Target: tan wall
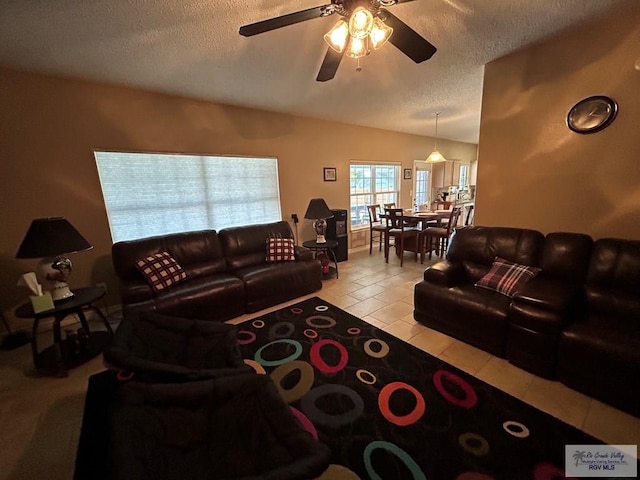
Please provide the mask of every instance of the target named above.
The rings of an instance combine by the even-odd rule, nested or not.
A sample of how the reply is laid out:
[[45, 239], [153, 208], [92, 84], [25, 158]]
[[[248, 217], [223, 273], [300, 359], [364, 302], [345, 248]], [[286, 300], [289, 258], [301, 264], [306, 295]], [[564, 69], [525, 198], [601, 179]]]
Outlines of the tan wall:
[[[72, 287], [106, 281], [111, 292], [118, 289], [110, 261], [111, 238], [93, 154], [93, 149], [268, 156], [278, 157], [283, 220], [295, 212], [300, 218], [300, 240], [313, 238], [311, 222], [303, 219], [310, 197], [324, 197], [331, 208], [349, 208], [349, 160], [400, 161], [403, 168], [411, 168], [415, 159], [424, 158], [432, 150], [433, 138], [371, 129], [253, 110], [93, 83], [0, 70], [0, 197], [2, 205], [0, 212], [0, 283], [2, 294], [0, 308], [5, 309], [26, 298], [26, 290], [14, 286], [20, 274], [34, 269], [36, 260], [15, 260], [15, 253], [32, 219], [49, 216], [65, 216], [94, 246], [94, 250], [73, 255], [74, 272], [70, 282]], [[475, 160], [477, 145], [439, 140], [438, 145], [445, 156]], [[410, 207], [411, 180], [402, 180], [402, 205]], [[323, 167], [337, 167], [337, 182], [323, 182]], [[110, 295], [110, 302], [117, 302], [117, 296]]]
[[[640, 59], [640, 2], [629, 0], [625, 8], [537, 45], [499, 59], [487, 65], [485, 71], [479, 150], [475, 224], [529, 227], [544, 231], [574, 231], [587, 233], [596, 238], [607, 236], [640, 239], [640, 72], [634, 67]], [[598, 133], [582, 135], [570, 131], [566, 125], [566, 115], [570, 108], [584, 97], [601, 94], [613, 97], [619, 103], [619, 113], [613, 124]]]

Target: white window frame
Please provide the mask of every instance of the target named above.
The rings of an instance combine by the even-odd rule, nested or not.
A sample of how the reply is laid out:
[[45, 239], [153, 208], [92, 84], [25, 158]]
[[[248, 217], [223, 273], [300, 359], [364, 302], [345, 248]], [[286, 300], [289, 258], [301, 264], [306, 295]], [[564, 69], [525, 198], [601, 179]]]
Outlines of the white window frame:
[[113, 242], [122, 241], [180, 232], [210, 229], [218, 230], [229, 227], [278, 221], [282, 219], [280, 200], [277, 159], [272, 157], [247, 157], [139, 152], [113, 152], [96, 150], [94, 154]]
[[459, 185], [459, 189], [462, 190], [467, 189], [469, 185], [469, 178], [470, 166], [467, 164], [461, 164], [460, 166], [459, 181], [458, 180]]
[[418, 207], [423, 204], [430, 205], [431, 201], [432, 179], [432, 164], [427, 163], [423, 160], [414, 160], [414, 178], [413, 189], [411, 193], [412, 203], [413, 207]]
[[[401, 188], [401, 162], [350, 161], [350, 227], [352, 231], [368, 229], [369, 225], [368, 214], [366, 209], [366, 205], [375, 204], [380, 204], [381, 208], [384, 203], [395, 203], [399, 208], [399, 203]], [[381, 166], [388, 171], [389, 168], [393, 168], [394, 182], [393, 189], [384, 189], [377, 180], [377, 171], [382, 172]], [[364, 184], [359, 185], [356, 178], [354, 178], [355, 172], [354, 168], [364, 172], [364, 178], [371, 178], [368, 186]]]

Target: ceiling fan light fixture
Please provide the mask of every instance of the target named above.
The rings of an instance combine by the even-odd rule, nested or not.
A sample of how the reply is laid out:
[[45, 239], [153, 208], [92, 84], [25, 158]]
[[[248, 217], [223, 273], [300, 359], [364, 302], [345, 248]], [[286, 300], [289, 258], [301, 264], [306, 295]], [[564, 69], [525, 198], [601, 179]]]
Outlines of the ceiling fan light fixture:
[[328, 46], [315, 81], [324, 82], [333, 79], [344, 56], [348, 56], [357, 60], [356, 72], [362, 70], [359, 59], [379, 48], [390, 40], [401, 53], [417, 64], [430, 59], [437, 51], [436, 47], [400, 19], [384, 8], [412, 0], [330, 0], [330, 3], [285, 14], [241, 26], [238, 33], [245, 37], [249, 37], [303, 22], [336, 14], [336, 22], [332, 29], [323, 36]]
[[349, 28], [346, 22], [341, 19], [333, 26], [331, 30], [324, 35], [324, 39], [328, 46], [340, 54], [342, 52], [347, 44], [348, 39], [349, 35]]
[[436, 112], [435, 138], [434, 149], [424, 162], [427, 163], [438, 163], [445, 162], [446, 158], [441, 154], [437, 148], [438, 130], [438, 122], [439, 112]]
[[373, 26], [372, 30], [370, 34], [370, 39], [372, 47], [377, 50], [379, 48], [387, 42], [391, 36], [393, 32], [393, 28], [386, 25], [383, 21], [376, 17], [373, 22]]
[[359, 58], [363, 57], [368, 54], [368, 51], [366, 38], [362, 39], [351, 37], [349, 42], [345, 53], [348, 57], [353, 58]]
[[349, 21], [349, 33], [353, 38], [360, 39], [366, 38], [371, 32], [374, 22], [374, 18], [371, 12], [364, 7], [360, 6], [355, 9], [352, 14]]

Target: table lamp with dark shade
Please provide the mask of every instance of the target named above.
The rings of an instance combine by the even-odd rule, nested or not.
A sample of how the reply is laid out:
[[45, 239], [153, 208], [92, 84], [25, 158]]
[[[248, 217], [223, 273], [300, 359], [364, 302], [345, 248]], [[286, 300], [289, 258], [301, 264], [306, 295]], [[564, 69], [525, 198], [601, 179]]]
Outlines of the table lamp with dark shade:
[[33, 220], [18, 250], [16, 258], [43, 258], [38, 267], [38, 273], [52, 284], [52, 297], [54, 301], [60, 300], [74, 296], [66, 282], [72, 270], [72, 263], [65, 255], [91, 249], [92, 245], [64, 218], [60, 217], [37, 219]]
[[322, 198], [311, 199], [304, 217], [306, 219], [315, 220], [313, 225], [317, 235], [316, 243], [326, 243], [325, 233], [327, 225], [325, 219], [333, 217], [333, 213]]

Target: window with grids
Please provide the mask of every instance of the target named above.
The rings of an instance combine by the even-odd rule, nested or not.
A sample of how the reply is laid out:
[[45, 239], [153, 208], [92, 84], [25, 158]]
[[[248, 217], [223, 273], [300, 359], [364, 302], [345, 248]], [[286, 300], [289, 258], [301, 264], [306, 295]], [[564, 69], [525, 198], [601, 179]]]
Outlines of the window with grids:
[[205, 229], [219, 229], [235, 226], [264, 223], [281, 220], [281, 212], [276, 158], [250, 158], [172, 154], [113, 152], [95, 151], [95, 157], [113, 242], [136, 239], [156, 235]]
[[469, 178], [468, 179], [469, 173], [469, 165], [461, 165], [460, 167], [459, 186], [460, 190], [468, 188]]
[[389, 164], [361, 163], [351, 162], [350, 167], [350, 213], [351, 227], [355, 229], [369, 226], [368, 214], [366, 206], [372, 204], [378, 204], [383, 208], [384, 203], [393, 203], [398, 204], [400, 189], [400, 164]]
[[430, 173], [428, 169], [417, 168], [415, 178], [415, 186], [414, 205], [418, 206], [430, 203], [429, 202], [429, 175]]

